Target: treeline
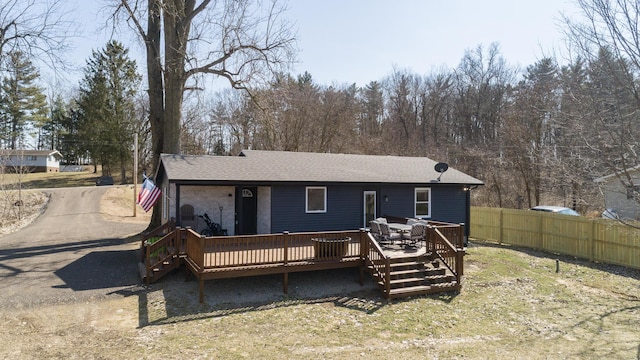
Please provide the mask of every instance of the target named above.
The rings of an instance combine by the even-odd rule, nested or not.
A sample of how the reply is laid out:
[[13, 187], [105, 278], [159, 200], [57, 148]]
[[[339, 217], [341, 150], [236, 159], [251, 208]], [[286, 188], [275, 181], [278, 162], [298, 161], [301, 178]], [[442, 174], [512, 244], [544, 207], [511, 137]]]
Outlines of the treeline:
[[[478, 47], [465, 53], [458, 66], [452, 69], [442, 69], [423, 75], [406, 70], [395, 70], [387, 77], [362, 86], [317, 84], [310, 73], [296, 75], [280, 74], [268, 85], [248, 92], [227, 90], [199, 102], [189, 97], [184, 108], [180, 142], [182, 154], [236, 155], [243, 149], [252, 149], [424, 156], [447, 163], [484, 181], [486, 185], [473, 191], [475, 205], [523, 208], [543, 203], [576, 206], [582, 212], [602, 209], [603, 201], [594, 179], [638, 164], [639, 118], [638, 75], [628, 61], [603, 48], [591, 59], [578, 59], [561, 67], [554, 58], [543, 58], [523, 70], [510, 66], [501, 55], [497, 43], [487, 48]], [[101, 166], [104, 172], [120, 171], [123, 175], [133, 162], [133, 134], [139, 134], [140, 166], [152, 172], [150, 125], [147, 117], [148, 101], [138, 94], [140, 78], [126, 48], [116, 42], [110, 42], [89, 59], [77, 93], [67, 100], [57, 96], [48, 104], [42, 90], [33, 84], [38, 74], [29, 62], [17, 56], [11, 58], [24, 71], [14, 72], [17, 82], [11, 79], [11, 72], [5, 72], [0, 100], [0, 142], [4, 148], [20, 148], [28, 134], [36, 139], [37, 147], [59, 149], [68, 163], [90, 162]], [[11, 84], [21, 84], [15, 98], [32, 99], [22, 102], [22, 111], [11, 111]], [[621, 178], [635, 193], [633, 179]]]
[[591, 60], [579, 59], [560, 67], [554, 58], [543, 58], [521, 71], [509, 65], [501, 55], [497, 43], [486, 49], [478, 48], [466, 52], [458, 67], [422, 75], [406, 70], [395, 70], [385, 78], [360, 87], [353, 85], [329, 86], [315, 83], [310, 73], [278, 76], [270, 85], [250, 93], [224, 92], [205, 106], [186, 108], [180, 147], [185, 154], [236, 154], [242, 149], [251, 149], [425, 156], [437, 161], [443, 161], [484, 181], [486, 185], [473, 192], [475, 205], [510, 207], [528, 207], [543, 203], [575, 205], [583, 212], [602, 209], [603, 203], [593, 179], [637, 164], [638, 112], [640, 102], [636, 91], [638, 79], [626, 60], [616, 57], [604, 47]]

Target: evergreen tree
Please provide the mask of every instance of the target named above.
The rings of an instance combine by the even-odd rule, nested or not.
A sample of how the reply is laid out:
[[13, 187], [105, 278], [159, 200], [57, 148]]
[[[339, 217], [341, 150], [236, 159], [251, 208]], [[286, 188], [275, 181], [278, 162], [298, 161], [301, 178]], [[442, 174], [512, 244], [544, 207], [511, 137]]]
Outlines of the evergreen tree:
[[136, 63], [128, 57], [128, 50], [116, 41], [110, 41], [103, 50], [93, 52], [92, 58], [88, 60], [84, 78], [80, 88], [78, 130], [80, 139], [84, 145], [84, 150], [88, 151], [95, 164], [102, 164], [103, 175], [110, 175], [113, 167], [119, 165], [122, 179], [125, 183], [125, 172], [128, 161], [132, 159], [132, 149], [134, 128], [135, 112], [134, 98], [141, 79], [137, 72]]
[[46, 99], [42, 89], [35, 84], [39, 77], [39, 73], [30, 60], [20, 51], [10, 52], [5, 60], [6, 72], [1, 88], [0, 105], [4, 114], [0, 128], [0, 139], [5, 147], [16, 149], [24, 140], [28, 126], [43, 122], [46, 118], [48, 113]]
[[34, 125], [37, 135], [37, 145], [39, 149], [60, 149], [60, 138], [63, 132], [62, 125], [66, 120], [69, 115], [67, 110], [67, 106], [61, 97], [58, 95], [51, 106], [50, 116], [43, 118], [43, 121], [37, 122]]

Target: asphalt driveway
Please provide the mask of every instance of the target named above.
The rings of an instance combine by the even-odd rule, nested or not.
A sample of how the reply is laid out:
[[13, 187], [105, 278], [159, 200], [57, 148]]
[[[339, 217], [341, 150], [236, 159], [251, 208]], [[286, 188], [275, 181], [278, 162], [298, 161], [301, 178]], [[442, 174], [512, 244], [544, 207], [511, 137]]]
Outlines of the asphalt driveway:
[[0, 306], [5, 309], [10, 307], [23, 308], [36, 305], [53, 304], [99, 299], [137, 287], [140, 283], [135, 254], [137, 243], [126, 243], [124, 239], [145, 229], [147, 224], [112, 222], [104, 221], [99, 210], [101, 197], [108, 188], [102, 187], [79, 187], [42, 190], [52, 195], [46, 211], [30, 225], [14, 233], [0, 236]]

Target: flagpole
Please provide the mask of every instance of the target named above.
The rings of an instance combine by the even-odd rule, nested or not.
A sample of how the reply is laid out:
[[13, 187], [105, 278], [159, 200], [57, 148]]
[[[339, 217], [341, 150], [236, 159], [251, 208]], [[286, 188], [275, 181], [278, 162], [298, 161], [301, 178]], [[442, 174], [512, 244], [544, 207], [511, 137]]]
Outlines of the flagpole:
[[137, 190], [137, 179], [138, 157], [138, 135], [136, 132], [134, 135], [134, 161], [133, 176], [134, 182], [133, 180], [134, 185], [133, 190], [133, 215], [134, 219], [137, 216], [136, 211], [136, 202], [137, 198], [136, 194]]

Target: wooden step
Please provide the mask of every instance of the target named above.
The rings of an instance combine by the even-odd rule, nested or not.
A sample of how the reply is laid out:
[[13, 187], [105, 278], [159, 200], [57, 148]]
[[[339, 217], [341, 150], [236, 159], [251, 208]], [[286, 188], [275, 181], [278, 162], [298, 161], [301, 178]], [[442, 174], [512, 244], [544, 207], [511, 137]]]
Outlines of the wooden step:
[[455, 276], [450, 274], [440, 274], [436, 275], [429, 275], [424, 278], [428, 283], [432, 284], [436, 284], [452, 282], [456, 280]]
[[[403, 278], [390, 280], [390, 284], [391, 288], [397, 288], [417, 285], [421, 285], [425, 284], [425, 279], [420, 277], [410, 277], [408, 278]], [[380, 282], [381, 284], [382, 286], [382, 282]]]
[[393, 273], [393, 271], [409, 269], [423, 269], [425, 268], [425, 264], [421, 262], [413, 261], [408, 261], [410, 262], [405, 262], [391, 263], [390, 265], [390, 269]]
[[165, 275], [171, 272], [175, 269], [179, 267], [180, 263], [179, 257], [168, 257], [161, 263], [156, 263], [150, 270], [150, 275], [149, 279], [146, 279], [147, 269], [145, 263], [141, 262], [138, 265], [140, 274], [143, 281], [147, 281], [150, 283], [157, 281]]
[[395, 279], [411, 277], [424, 277], [424, 269], [409, 269], [407, 270], [391, 271], [390, 273], [390, 277], [391, 279]]

